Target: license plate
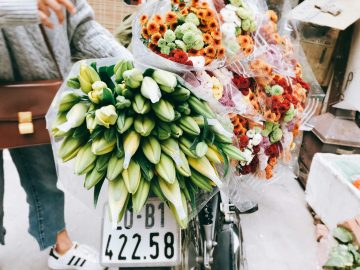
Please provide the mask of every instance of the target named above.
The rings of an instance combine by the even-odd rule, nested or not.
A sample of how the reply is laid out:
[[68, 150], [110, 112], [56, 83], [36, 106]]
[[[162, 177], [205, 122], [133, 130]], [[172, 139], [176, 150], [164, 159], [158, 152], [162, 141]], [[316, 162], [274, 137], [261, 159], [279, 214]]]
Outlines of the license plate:
[[157, 199], [151, 197], [138, 215], [127, 210], [121, 222], [114, 228], [110, 220], [108, 206], [104, 207], [104, 214], [102, 238], [101, 259], [102, 265], [109, 267], [115, 266], [124, 267], [152, 267], [150, 266], [165, 267], [176, 266], [180, 264], [181, 241], [180, 228], [167, 205]]

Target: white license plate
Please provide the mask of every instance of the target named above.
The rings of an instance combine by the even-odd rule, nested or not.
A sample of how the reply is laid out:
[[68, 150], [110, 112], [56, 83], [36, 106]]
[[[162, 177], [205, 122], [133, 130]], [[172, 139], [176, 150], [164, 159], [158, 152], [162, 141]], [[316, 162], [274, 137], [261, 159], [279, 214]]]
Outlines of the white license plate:
[[180, 228], [167, 205], [158, 199], [150, 198], [139, 215], [128, 211], [126, 212], [122, 220], [117, 226], [117, 228], [113, 228], [112, 222], [110, 221], [108, 207], [104, 207], [104, 214], [102, 238], [101, 259], [102, 265], [109, 267], [117, 266], [120, 267], [149, 267], [153, 266], [162, 267], [166, 267], [175, 266], [180, 264], [181, 241], [181, 233]]

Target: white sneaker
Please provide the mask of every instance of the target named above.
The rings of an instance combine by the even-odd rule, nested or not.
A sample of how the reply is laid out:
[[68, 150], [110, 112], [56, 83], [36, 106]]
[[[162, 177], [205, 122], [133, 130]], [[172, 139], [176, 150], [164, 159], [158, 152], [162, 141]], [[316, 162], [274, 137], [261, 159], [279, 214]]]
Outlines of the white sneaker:
[[102, 270], [105, 268], [100, 265], [98, 252], [90, 247], [85, 245], [80, 245], [74, 242], [73, 247], [64, 254], [62, 255], [58, 254], [55, 250], [55, 248], [51, 248], [48, 261], [48, 268], [55, 270]]

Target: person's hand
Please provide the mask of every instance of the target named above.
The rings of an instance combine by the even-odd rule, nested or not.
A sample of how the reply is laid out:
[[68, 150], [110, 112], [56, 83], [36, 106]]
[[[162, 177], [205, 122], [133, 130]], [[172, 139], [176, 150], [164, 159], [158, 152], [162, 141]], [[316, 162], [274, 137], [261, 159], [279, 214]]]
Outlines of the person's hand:
[[38, 0], [38, 9], [40, 21], [44, 26], [51, 28], [55, 27], [54, 26], [50, 19], [51, 11], [53, 11], [56, 15], [58, 19], [59, 23], [63, 23], [64, 19], [63, 7], [64, 7], [72, 14], [76, 12], [76, 10], [74, 6], [70, 0]]

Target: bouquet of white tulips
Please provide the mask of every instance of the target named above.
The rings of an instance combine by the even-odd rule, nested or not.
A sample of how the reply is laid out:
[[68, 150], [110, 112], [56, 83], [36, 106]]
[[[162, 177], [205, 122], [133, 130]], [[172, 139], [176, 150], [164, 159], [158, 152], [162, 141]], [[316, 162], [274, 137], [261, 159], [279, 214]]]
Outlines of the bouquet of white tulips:
[[195, 204], [197, 194], [199, 190], [210, 191], [223, 184], [215, 166], [224, 164], [225, 172], [231, 158], [242, 162], [246, 158], [238, 148], [232, 145], [232, 131], [227, 131], [217, 119], [216, 115], [206, 102], [193, 95], [190, 90], [180, 83], [176, 75], [167, 71], [156, 69], [148, 69], [143, 72], [134, 67], [132, 61], [120, 61], [116, 65], [97, 67], [95, 63], [89, 65], [82, 63], [76, 76], [67, 80], [67, 91], [61, 93], [56, 106], [56, 120], [52, 123], [51, 132], [55, 139], [62, 142], [57, 154], [64, 163], [75, 158], [74, 173], [78, 175], [85, 175], [84, 187], [89, 190], [94, 188], [95, 202], [106, 179], [108, 186], [108, 199], [112, 222], [120, 221], [126, 209], [130, 206], [136, 214], [140, 211], [150, 195], [158, 197], [169, 205], [181, 227], [186, 228], [188, 219], [188, 206]]

